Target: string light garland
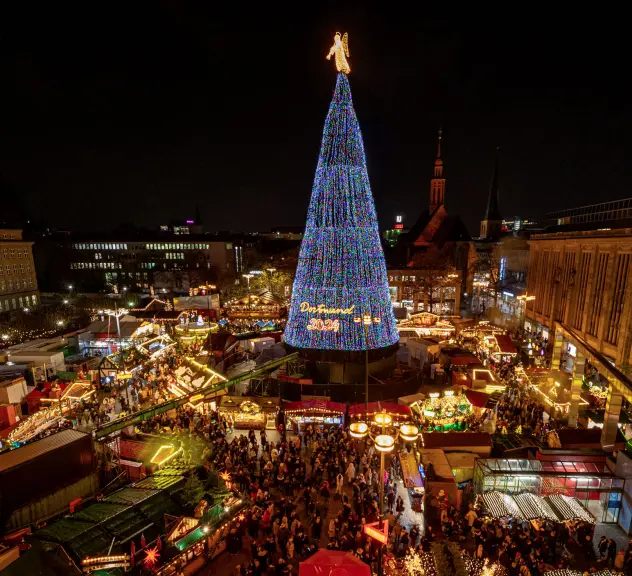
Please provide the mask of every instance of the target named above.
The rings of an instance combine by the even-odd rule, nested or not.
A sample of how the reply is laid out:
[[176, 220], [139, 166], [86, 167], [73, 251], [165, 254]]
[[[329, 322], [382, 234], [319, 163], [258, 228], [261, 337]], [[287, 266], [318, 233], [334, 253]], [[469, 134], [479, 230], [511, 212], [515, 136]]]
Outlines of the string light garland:
[[511, 516], [522, 520], [526, 519], [524, 515], [514, 500], [512, 496], [507, 494], [503, 494], [503, 499], [505, 506], [509, 512]]
[[496, 518], [502, 518], [510, 515], [510, 513], [506, 506], [503, 493], [497, 492], [490, 492], [483, 495], [482, 498], [484, 506], [491, 517]]
[[501, 518], [509, 516], [522, 520], [531, 520], [543, 518], [557, 522], [565, 522], [571, 520], [581, 520], [592, 523], [596, 522], [591, 514], [583, 508], [577, 499], [562, 495], [557, 495], [542, 497], [529, 493], [525, 493], [513, 496], [495, 491], [478, 496], [488, 515], [493, 518]]
[[[544, 576], [583, 576], [588, 573], [575, 570], [567, 569], [560, 569], [558, 570], [549, 571], [544, 573]], [[601, 570], [603, 571], [591, 572], [591, 576], [615, 576], [616, 573], [609, 570]]]
[[[296, 348], [354, 351], [384, 348], [394, 344], [399, 340], [389, 294], [388, 280], [375, 209], [368, 176], [362, 136], [353, 105], [350, 86], [346, 74], [341, 72], [338, 76], [334, 94], [325, 123], [321, 148], [309, 206], [305, 232], [301, 246], [284, 340]], [[364, 313], [381, 321], [366, 326], [353, 320]], [[312, 323], [313, 318], [323, 321], [322, 326], [337, 326], [336, 330], [307, 329], [321, 323]]]
[[563, 495], [553, 495], [548, 497], [549, 501], [562, 518], [564, 520], [574, 520], [579, 519], [587, 522], [594, 523], [595, 519], [579, 504], [575, 498]]
[[525, 493], [512, 497], [520, 509], [525, 519], [530, 520], [543, 518], [558, 522], [558, 518], [545, 500], [542, 498], [529, 493]]

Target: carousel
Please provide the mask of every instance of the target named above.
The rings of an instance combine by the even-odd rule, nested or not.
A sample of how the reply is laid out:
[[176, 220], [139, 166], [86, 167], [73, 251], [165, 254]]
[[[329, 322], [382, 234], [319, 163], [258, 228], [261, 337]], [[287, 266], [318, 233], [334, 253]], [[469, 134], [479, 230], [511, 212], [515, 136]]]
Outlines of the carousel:
[[428, 312], [422, 312], [410, 316], [409, 319], [398, 323], [397, 327], [398, 331], [412, 331], [416, 333], [417, 337], [421, 337], [436, 336], [445, 339], [449, 339], [453, 337], [455, 333], [455, 327], [450, 321], [443, 319], [438, 315]]
[[181, 322], [175, 327], [175, 335], [180, 342], [186, 345], [191, 345], [205, 341], [209, 334], [218, 331], [220, 327], [218, 323], [207, 321], [206, 322], [200, 314], [195, 322], [191, 321], [185, 322], [183, 317]]

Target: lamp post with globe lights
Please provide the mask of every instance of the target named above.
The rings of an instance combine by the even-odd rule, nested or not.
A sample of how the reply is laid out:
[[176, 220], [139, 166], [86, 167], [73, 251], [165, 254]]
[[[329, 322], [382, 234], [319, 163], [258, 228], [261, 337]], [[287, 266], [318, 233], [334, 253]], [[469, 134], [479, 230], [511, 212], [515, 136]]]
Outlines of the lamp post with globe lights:
[[247, 284], [248, 294], [250, 294], [250, 280], [254, 275], [251, 273], [246, 273], [248, 274], [243, 274], [241, 275], [247, 279]]
[[[362, 439], [368, 436], [374, 443], [376, 449], [380, 454], [379, 493], [379, 530], [383, 531], [384, 485], [385, 454], [392, 452], [398, 439], [408, 442], [414, 442], [420, 435], [418, 427], [413, 424], [402, 424], [398, 430], [392, 426], [392, 418], [384, 409], [375, 415], [372, 422], [359, 421], [351, 423], [349, 430], [350, 434], [353, 438]], [[378, 576], [382, 575], [383, 544], [379, 547]]]

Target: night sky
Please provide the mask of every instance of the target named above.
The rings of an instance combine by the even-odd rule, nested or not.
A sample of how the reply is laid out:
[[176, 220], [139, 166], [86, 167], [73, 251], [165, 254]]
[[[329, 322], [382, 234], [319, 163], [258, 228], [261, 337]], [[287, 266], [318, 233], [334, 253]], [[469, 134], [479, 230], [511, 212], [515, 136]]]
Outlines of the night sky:
[[[21, 216], [63, 229], [108, 229], [127, 222], [153, 228], [174, 218], [192, 218], [198, 205], [207, 230], [264, 231], [276, 226], [303, 226], [324, 122], [335, 81], [334, 63], [324, 60], [336, 30], [349, 31], [354, 102], [363, 132], [372, 187], [382, 226], [392, 223], [395, 211], [404, 211], [408, 226], [427, 205], [438, 127], [442, 125], [448, 212], [462, 215], [471, 232], [477, 235], [489, 188], [495, 147], [501, 147], [501, 210], [504, 216], [538, 217], [547, 211], [632, 196], [629, 36], [617, 31], [617, 23], [555, 21], [534, 12], [532, 23], [518, 11], [512, 17], [439, 19], [390, 7], [374, 13], [361, 2], [347, 10], [332, 2], [315, 13], [297, 2], [293, 11], [275, 7], [275, 3], [187, 3], [174, 1], [142, 4], [92, 4], [66, 12], [56, 3], [45, 13], [26, 5], [1, 21], [0, 179], [4, 217]], [[460, 12], [443, 4], [443, 13]]]

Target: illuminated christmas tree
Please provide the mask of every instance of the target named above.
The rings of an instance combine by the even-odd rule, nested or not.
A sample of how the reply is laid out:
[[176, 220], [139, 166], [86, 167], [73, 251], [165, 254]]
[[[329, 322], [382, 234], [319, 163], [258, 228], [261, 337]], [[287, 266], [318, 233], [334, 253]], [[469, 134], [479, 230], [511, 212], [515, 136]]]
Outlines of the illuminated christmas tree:
[[385, 262], [380, 239], [376, 213], [370, 186], [362, 137], [353, 105], [350, 86], [345, 70], [346, 61], [340, 64], [336, 87], [326, 120], [307, 218], [305, 233], [301, 246], [285, 337], [286, 343], [298, 348], [351, 351], [385, 348], [396, 344], [399, 340], [389, 294]]

